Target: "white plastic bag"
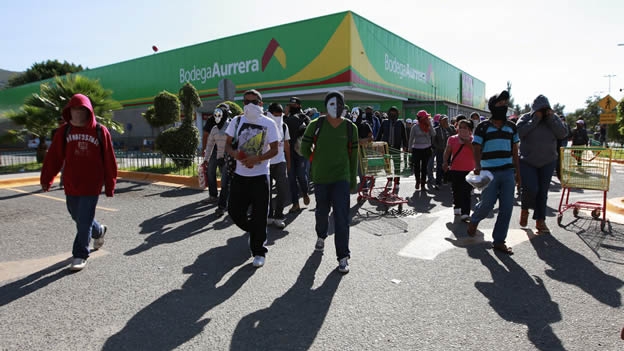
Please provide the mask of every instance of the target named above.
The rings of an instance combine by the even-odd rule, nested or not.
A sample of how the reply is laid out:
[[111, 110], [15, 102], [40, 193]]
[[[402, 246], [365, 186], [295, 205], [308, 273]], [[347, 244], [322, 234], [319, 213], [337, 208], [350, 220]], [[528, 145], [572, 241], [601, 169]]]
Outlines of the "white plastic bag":
[[472, 171], [466, 175], [465, 180], [472, 186], [477, 189], [481, 191], [487, 187], [489, 183], [493, 180], [493, 174], [486, 170], [482, 170], [478, 176]]

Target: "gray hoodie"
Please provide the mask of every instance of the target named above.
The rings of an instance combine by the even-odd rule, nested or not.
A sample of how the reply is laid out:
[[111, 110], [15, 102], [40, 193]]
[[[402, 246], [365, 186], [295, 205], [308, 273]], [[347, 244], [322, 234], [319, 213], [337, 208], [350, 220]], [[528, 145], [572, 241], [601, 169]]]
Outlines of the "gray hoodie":
[[541, 167], [558, 159], [557, 149], [558, 145], [557, 140], [565, 138], [567, 134], [567, 129], [558, 116], [553, 114], [552, 116], [544, 118], [539, 118], [535, 117], [535, 112], [545, 108], [551, 108], [548, 100], [544, 95], [539, 95], [534, 101], [530, 112], [521, 116], [517, 124], [517, 128], [520, 139], [520, 160], [534, 167]]

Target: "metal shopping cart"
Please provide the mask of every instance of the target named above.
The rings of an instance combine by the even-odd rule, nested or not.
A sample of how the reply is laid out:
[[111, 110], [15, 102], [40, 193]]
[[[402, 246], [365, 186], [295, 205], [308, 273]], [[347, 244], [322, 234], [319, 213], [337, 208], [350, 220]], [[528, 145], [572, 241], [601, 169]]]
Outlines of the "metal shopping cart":
[[[558, 225], [561, 226], [563, 212], [569, 209], [573, 209], [574, 216], [578, 217], [580, 209], [584, 209], [591, 210], [591, 217], [598, 220], [602, 214], [601, 227], [603, 231], [607, 221], [606, 216], [607, 193], [609, 189], [612, 155], [612, 150], [608, 148], [594, 147], [562, 147], [560, 160], [561, 166], [561, 181], [562, 191], [557, 220]], [[569, 203], [570, 189], [578, 189], [597, 190], [603, 192], [603, 199], [602, 204], [593, 202], [580, 201]]]
[[[377, 201], [382, 204], [386, 205], [385, 211], [387, 214], [389, 207], [397, 205], [399, 213], [402, 213], [402, 205], [409, 201], [399, 196], [399, 180], [401, 171], [409, 167], [405, 153], [395, 149], [389, 148], [386, 142], [373, 142], [363, 146], [359, 145], [359, 163], [361, 178], [358, 190], [358, 202], [369, 200]], [[384, 187], [375, 187], [376, 177], [386, 177], [386, 181]]]

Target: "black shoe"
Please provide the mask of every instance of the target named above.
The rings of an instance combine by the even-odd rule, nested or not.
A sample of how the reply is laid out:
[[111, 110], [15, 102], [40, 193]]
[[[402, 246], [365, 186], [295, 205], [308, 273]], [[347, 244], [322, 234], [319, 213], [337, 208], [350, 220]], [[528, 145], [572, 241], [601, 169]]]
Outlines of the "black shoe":
[[217, 208], [215, 212], [215, 214], [217, 217], [221, 217], [224, 214], [225, 210], [226, 209], [221, 208]]

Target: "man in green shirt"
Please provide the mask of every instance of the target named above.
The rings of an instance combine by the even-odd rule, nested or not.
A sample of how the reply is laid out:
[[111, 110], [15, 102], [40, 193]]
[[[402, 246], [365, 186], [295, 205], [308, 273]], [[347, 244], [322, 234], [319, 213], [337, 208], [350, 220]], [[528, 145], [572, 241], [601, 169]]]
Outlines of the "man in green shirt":
[[324, 241], [328, 234], [329, 216], [330, 209], [333, 208], [335, 234], [334, 239], [337, 257], [339, 262], [338, 270], [342, 273], [349, 273], [348, 260], [350, 256], [349, 244], [350, 204], [350, 192], [356, 190], [356, 185], [358, 149], [358, 140], [357, 127], [350, 121], [344, 118], [345, 111], [344, 96], [339, 92], [333, 91], [326, 94], [325, 101], [327, 116], [322, 116], [311, 122], [306, 129], [302, 140], [301, 149], [303, 156], [311, 160], [311, 177], [315, 185], [316, 210], [315, 211], [317, 240], [315, 250], [324, 251]]

